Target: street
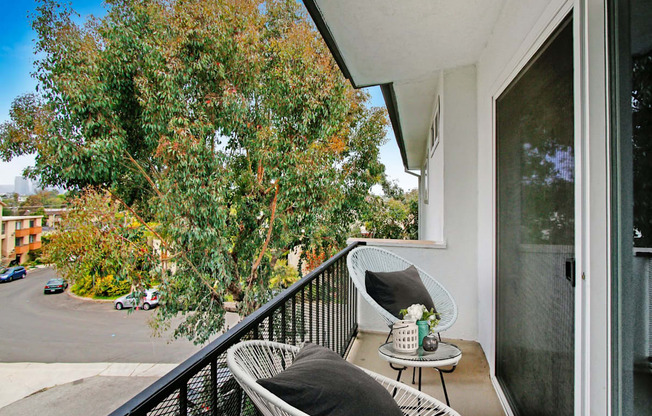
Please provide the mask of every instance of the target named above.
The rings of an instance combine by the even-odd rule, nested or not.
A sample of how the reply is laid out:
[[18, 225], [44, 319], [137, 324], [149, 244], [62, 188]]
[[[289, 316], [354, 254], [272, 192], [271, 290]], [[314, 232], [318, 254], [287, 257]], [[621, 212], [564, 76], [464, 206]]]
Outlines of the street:
[[201, 348], [184, 339], [171, 341], [171, 331], [162, 337], [153, 337], [148, 321], [156, 313], [156, 309], [148, 311], [134, 310], [131, 314], [126, 310], [116, 311], [113, 304], [79, 300], [62, 293], [43, 295], [43, 288], [48, 279], [55, 277], [55, 271], [48, 268], [31, 270], [24, 279], [0, 284], [0, 362], [81, 363], [115, 362], [122, 363], [179, 363]]

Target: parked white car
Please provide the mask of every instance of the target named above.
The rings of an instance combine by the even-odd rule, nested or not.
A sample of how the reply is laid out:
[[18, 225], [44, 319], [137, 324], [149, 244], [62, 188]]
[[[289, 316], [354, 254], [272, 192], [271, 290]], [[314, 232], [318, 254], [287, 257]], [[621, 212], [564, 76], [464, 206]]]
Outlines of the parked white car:
[[114, 305], [115, 309], [120, 310], [124, 308], [132, 308], [137, 305], [143, 309], [148, 310], [158, 305], [159, 301], [159, 292], [155, 289], [149, 289], [144, 292], [145, 296], [142, 296], [139, 300], [138, 297], [143, 294], [143, 292], [138, 293], [134, 292], [121, 297], [114, 300]]

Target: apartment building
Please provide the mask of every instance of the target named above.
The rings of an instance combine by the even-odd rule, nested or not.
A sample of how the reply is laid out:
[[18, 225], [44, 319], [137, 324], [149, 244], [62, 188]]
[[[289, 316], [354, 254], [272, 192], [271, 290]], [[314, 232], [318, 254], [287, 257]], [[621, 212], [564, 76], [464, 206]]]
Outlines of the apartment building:
[[5, 265], [13, 262], [21, 264], [28, 260], [28, 252], [41, 248], [42, 224], [42, 216], [0, 216], [1, 225], [0, 236], [0, 249], [2, 258], [1, 263]]

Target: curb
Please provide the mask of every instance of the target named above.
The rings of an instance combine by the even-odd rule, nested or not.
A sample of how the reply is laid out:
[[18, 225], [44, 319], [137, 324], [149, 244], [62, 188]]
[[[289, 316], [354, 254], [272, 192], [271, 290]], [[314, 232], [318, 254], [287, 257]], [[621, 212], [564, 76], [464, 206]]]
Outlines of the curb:
[[69, 285], [67, 289], [65, 291], [66, 294], [71, 297], [78, 300], [97, 303], [113, 303], [114, 300], [106, 299], [96, 299], [79, 296], [71, 292], [71, 286]]
[[[97, 376], [102, 377], [152, 377], [159, 378], [176, 368], [179, 364], [167, 363], [109, 363], [105, 362], [93, 363], [45, 363], [20, 362], [16, 363], [0, 363], [0, 379], [9, 381], [0, 392], [0, 409], [34, 394], [70, 383], [74, 384], [80, 380]], [[1, 410], [0, 414], [4, 414]]]

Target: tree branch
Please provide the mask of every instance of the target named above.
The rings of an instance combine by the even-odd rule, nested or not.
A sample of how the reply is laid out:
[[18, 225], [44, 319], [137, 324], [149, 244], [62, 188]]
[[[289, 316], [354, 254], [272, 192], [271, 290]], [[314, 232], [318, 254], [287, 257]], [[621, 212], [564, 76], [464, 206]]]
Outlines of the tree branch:
[[264, 243], [260, 253], [256, 261], [252, 266], [251, 274], [247, 282], [249, 288], [251, 288], [257, 276], [257, 270], [263, 258], [265, 252], [271, 239], [277, 204], [279, 187], [277, 180], [275, 187], [275, 192], [273, 200], [271, 204], [271, 214], [269, 223], [269, 227], [266, 239]]

